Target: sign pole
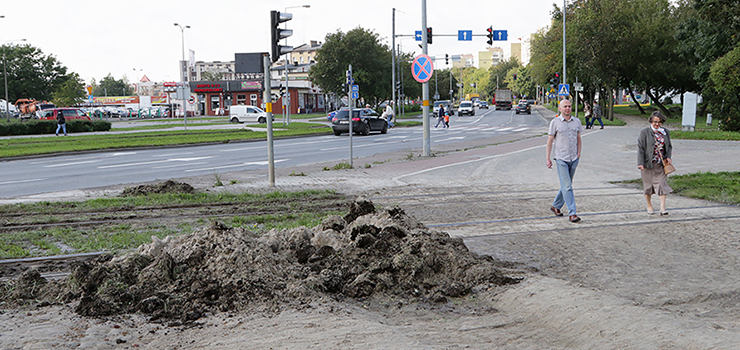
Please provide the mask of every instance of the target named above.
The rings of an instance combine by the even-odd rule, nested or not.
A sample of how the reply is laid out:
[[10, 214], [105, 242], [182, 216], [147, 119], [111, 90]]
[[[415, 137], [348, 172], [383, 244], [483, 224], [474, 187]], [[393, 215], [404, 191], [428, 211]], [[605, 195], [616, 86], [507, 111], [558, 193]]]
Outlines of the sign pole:
[[264, 83], [263, 100], [265, 101], [267, 124], [267, 138], [268, 160], [268, 179], [270, 187], [275, 187], [274, 151], [273, 144], [273, 121], [271, 88], [271, 84], [269, 70], [271, 61], [269, 55], [265, 54], [263, 57], [264, 71]]
[[352, 67], [350, 63], [347, 73], [347, 86], [349, 109], [348, 121], [349, 123], [349, 160], [350, 168], [353, 168], [353, 137], [352, 139], [353, 131], [353, 107], [352, 90], [352, 86], [354, 83], [352, 75]]
[[[431, 152], [430, 141], [430, 125], [431, 123], [429, 119], [429, 85], [428, 81], [423, 83], [422, 90], [422, 99], [423, 121], [423, 151], [422, 156], [429, 157]], [[429, 33], [427, 29], [426, 0], [422, 0], [422, 53], [427, 56], [428, 52], [428, 37]]]

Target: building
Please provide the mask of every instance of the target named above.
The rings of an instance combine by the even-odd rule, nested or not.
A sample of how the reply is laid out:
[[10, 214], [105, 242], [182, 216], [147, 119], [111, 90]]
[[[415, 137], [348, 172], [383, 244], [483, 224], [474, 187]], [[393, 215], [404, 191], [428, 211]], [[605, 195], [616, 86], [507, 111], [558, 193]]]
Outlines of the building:
[[479, 51], [479, 68], [482, 68], [486, 69], [499, 64], [504, 58], [504, 52], [502, 48], [498, 47], [490, 47], [485, 51]]
[[522, 47], [522, 43], [512, 43], [511, 46], [511, 56], [509, 57], [516, 58], [520, 63], [524, 64], [523, 62]]
[[453, 61], [453, 68], [458, 68], [473, 67], [474, 65], [474, 56], [471, 54], [464, 54], [459, 56], [462, 58], [458, 61]]

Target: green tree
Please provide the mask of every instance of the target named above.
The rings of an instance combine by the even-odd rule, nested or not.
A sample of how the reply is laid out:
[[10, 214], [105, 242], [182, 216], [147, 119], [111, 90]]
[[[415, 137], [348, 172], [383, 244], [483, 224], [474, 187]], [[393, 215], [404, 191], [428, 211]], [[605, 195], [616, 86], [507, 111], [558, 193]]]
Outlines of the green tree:
[[[381, 43], [377, 33], [359, 27], [344, 33], [340, 31], [326, 35], [324, 44], [317, 52], [316, 63], [309, 72], [309, 79], [325, 91], [332, 92], [341, 95], [345, 93], [343, 85], [346, 80], [346, 72], [352, 64], [353, 77], [360, 90], [360, 95], [372, 104], [389, 99], [392, 95], [391, 78], [391, 52], [387, 45]], [[406, 62], [402, 60], [402, 66]]]
[[488, 83], [485, 87], [484, 93], [488, 96], [494, 96], [496, 88], [505, 89], [512, 89], [514, 83], [513, 76], [521, 66], [521, 64], [515, 56], [511, 58], [503, 61], [496, 65], [489, 68], [488, 73]]
[[126, 96], [133, 95], [133, 86], [128, 82], [126, 78], [123, 78], [119, 80], [113, 78], [110, 73], [99, 82], [98, 84], [94, 79], [91, 84], [93, 93], [93, 96]]
[[[67, 69], [54, 56], [47, 56], [39, 49], [30, 45], [14, 45], [10, 44], [1, 46], [4, 55], [8, 82], [8, 98], [11, 103], [22, 98], [31, 98], [39, 100], [51, 100], [55, 91], [68, 80]], [[1, 96], [5, 96], [4, 84], [0, 85]]]
[[85, 97], [85, 89], [84, 82], [82, 81], [77, 73], [72, 73], [67, 76], [67, 81], [62, 84], [53, 94], [53, 101], [56, 106], [72, 106], [83, 101]]
[[723, 130], [732, 131], [740, 131], [740, 44], [736, 48], [713, 62], [710, 70], [709, 83], [710, 90], [717, 93], [710, 98], [722, 121], [721, 126]]

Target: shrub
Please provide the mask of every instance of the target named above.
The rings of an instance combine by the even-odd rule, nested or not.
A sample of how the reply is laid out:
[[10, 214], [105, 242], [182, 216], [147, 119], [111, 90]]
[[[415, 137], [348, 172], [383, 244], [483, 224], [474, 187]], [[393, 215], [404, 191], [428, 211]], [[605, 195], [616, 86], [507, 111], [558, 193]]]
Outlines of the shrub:
[[102, 120], [93, 120], [92, 123], [92, 131], [108, 131], [111, 129], [112, 125], [110, 122]]

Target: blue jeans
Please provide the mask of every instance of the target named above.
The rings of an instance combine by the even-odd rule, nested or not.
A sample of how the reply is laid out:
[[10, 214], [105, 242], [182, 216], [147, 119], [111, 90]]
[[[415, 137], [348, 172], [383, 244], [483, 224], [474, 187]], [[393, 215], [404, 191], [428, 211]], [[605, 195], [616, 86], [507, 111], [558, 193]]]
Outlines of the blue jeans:
[[66, 129], [66, 124], [58, 124], [58, 126], [56, 130], [56, 134], [58, 135], [59, 134], [59, 130], [62, 129], [63, 129], [65, 135], [67, 134]]
[[600, 117], [596, 118], [592, 118], [589, 125], [589, 123], [587, 123], [587, 127], [593, 127], [593, 124], [594, 126], [596, 120], [598, 119], [599, 122], [601, 127], [603, 128], [604, 124], [603, 125], [602, 118]]
[[560, 184], [560, 188], [554, 201], [552, 206], [559, 209], [565, 204], [568, 208], [568, 215], [576, 215], [576, 205], [572, 186], [572, 182], [579, 160], [579, 159], [569, 162], [558, 159], [556, 159], [556, 163]]

